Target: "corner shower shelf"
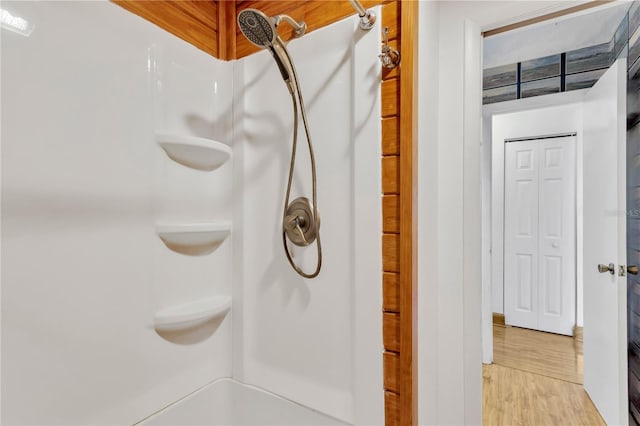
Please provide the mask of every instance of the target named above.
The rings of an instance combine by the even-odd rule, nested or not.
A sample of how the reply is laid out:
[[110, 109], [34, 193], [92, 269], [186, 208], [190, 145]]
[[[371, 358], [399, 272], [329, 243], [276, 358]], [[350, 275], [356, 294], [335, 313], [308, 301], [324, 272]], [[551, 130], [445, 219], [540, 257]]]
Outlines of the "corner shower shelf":
[[156, 140], [170, 158], [182, 165], [199, 170], [207, 171], [211, 171], [216, 169], [225, 163], [230, 158], [232, 151], [230, 147], [220, 142], [204, 138], [156, 133]]
[[199, 300], [167, 308], [157, 313], [154, 319], [154, 328], [159, 331], [176, 331], [191, 328], [202, 324], [213, 319], [225, 316], [231, 307], [231, 297], [225, 296], [215, 296], [208, 298]]
[[212, 252], [227, 238], [231, 231], [231, 222], [208, 222], [206, 223], [182, 224], [159, 224], [156, 228], [158, 235], [168, 248], [179, 253], [190, 255], [204, 255]]

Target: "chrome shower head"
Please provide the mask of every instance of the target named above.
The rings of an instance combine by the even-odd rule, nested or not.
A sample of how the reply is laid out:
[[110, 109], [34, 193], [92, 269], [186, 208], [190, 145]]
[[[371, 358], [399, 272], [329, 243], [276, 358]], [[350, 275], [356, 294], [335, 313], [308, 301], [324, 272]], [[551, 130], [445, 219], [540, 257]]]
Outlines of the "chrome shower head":
[[269, 48], [276, 41], [277, 35], [276, 29], [272, 20], [259, 10], [253, 9], [243, 9], [238, 15], [237, 21], [240, 29], [244, 36], [254, 45], [261, 48]]

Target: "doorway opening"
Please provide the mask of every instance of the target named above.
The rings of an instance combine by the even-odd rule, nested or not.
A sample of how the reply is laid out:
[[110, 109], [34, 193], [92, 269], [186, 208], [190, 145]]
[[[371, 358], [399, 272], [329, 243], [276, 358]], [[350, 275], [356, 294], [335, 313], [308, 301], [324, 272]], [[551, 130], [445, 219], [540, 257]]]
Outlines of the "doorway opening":
[[[637, 4], [611, 5], [489, 37], [484, 41], [483, 122], [481, 155], [482, 171], [482, 248], [483, 286], [490, 285], [492, 324], [485, 324], [483, 344], [483, 407], [485, 424], [558, 423], [580, 419], [584, 424], [627, 423], [622, 414], [627, 412], [626, 377], [622, 384], [620, 370], [626, 370], [626, 348], [626, 291], [619, 283], [626, 280], [626, 127], [626, 83], [630, 41], [638, 26], [633, 19]], [[504, 406], [503, 392], [522, 397], [523, 405]], [[611, 350], [598, 347], [608, 335], [615, 336], [607, 343]], [[613, 372], [598, 371], [607, 359]], [[613, 311], [603, 314], [605, 305]], [[604, 395], [604, 387], [614, 396]], [[624, 304], [624, 313], [618, 310]]]

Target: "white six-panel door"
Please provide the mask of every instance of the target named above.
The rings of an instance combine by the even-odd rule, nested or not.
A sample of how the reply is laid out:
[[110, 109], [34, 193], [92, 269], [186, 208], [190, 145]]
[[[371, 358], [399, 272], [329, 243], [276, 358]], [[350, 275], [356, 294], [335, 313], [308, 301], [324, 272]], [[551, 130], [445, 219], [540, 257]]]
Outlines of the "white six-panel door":
[[505, 318], [506, 324], [568, 335], [572, 335], [575, 322], [576, 239], [575, 188], [576, 176], [575, 137], [570, 136], [511, 142], [505, 144], [505, 234], [504, 270]]

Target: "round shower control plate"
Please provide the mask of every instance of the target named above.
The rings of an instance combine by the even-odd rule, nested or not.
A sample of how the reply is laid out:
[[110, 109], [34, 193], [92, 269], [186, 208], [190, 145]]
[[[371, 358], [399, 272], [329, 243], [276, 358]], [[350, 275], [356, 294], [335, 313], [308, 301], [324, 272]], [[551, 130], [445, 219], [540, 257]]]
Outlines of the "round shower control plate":
[[[283, 230], [289, 240], [294, 244], [298, 246], [307, 246], [313, 243], [316, 238], [320, 223], [319, 217], [313, 217], [313, 208], [309, 200], [305, 197], [299, 197], [292, 201], [286, 209], [283, 225]], [[316, 221], [318, 222], [316, 227]]]

